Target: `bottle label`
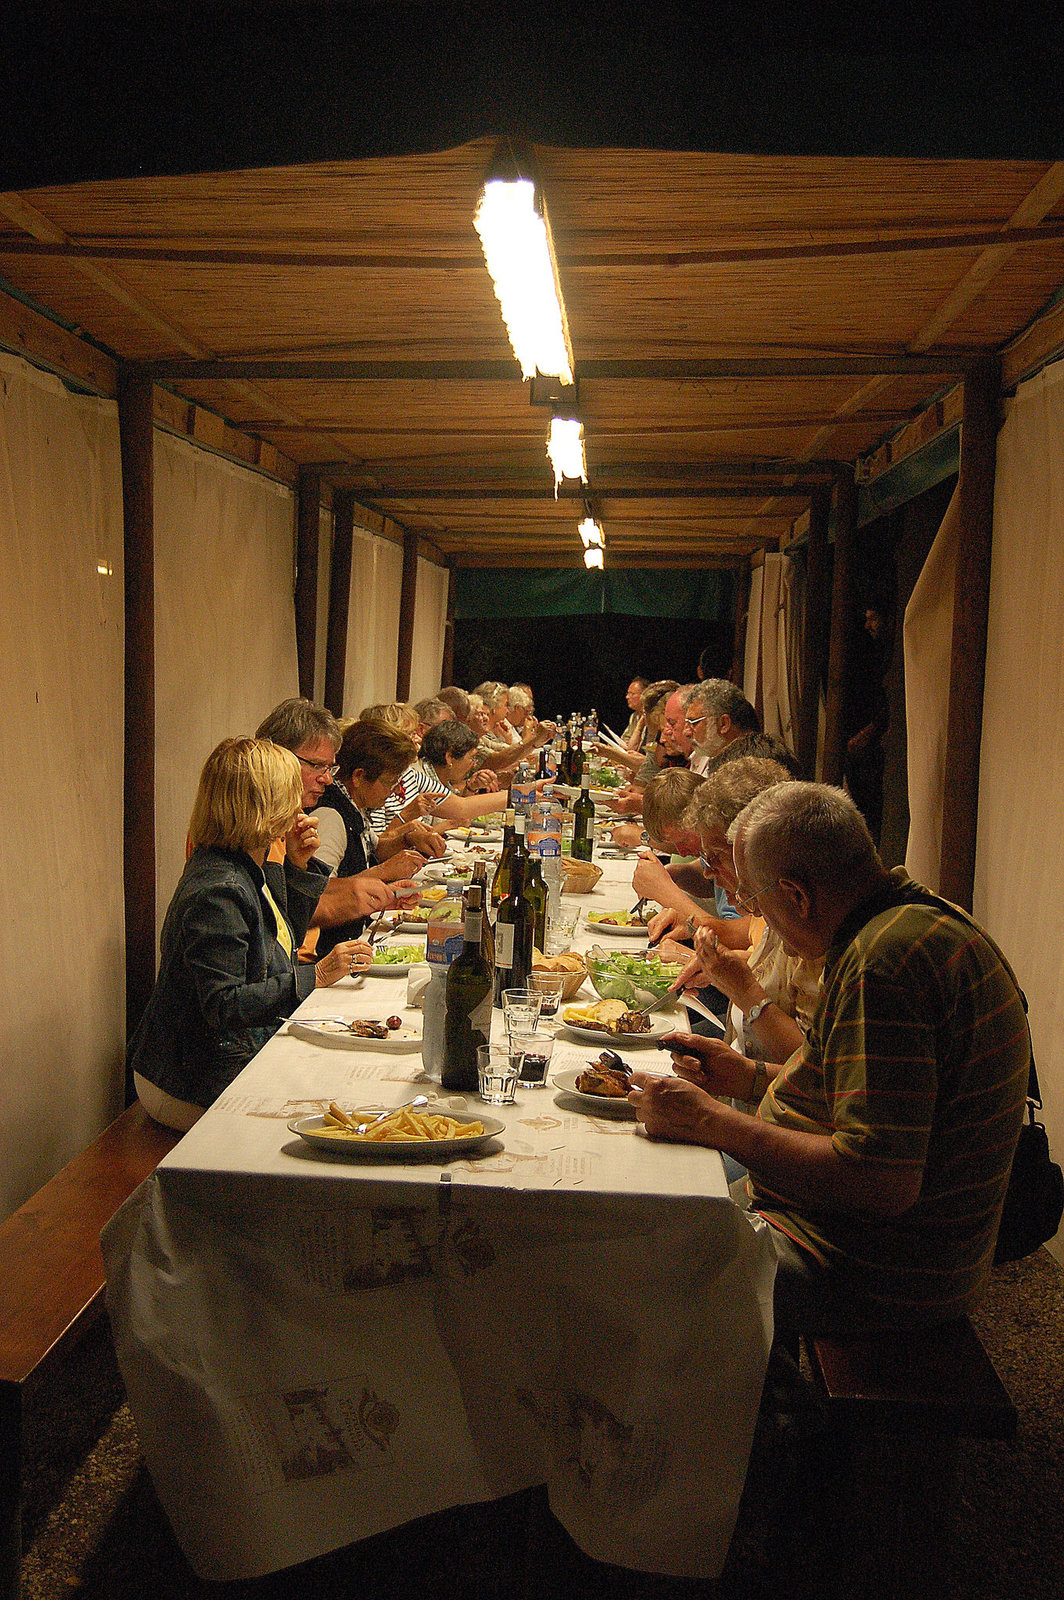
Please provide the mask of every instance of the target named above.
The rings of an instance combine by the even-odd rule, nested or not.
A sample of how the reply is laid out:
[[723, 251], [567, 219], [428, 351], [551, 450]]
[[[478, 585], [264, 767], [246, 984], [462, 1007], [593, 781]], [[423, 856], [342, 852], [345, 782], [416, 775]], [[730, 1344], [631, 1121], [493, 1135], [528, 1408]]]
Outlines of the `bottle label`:
[[497, 968], [511, 968], [513, 963], [514, 927], [512, 923], [495, 922], [495, 963]]
[[534, 783], [521, 783], [515, 778], [511, 788], [511, 798], [514, 809], [525, 813], [529, 812], [536, 801], [537, 796]]
[[482, 923], [482, 911], [467, 910], [464, 927], [466, 941], [479, 944], [481, 939]]
[[454, 924], [430, 924], [427, 931], [426, 950], [426, 959], [433, 968], [446, 967], [460, 954], [463, 947], [463, 935]]

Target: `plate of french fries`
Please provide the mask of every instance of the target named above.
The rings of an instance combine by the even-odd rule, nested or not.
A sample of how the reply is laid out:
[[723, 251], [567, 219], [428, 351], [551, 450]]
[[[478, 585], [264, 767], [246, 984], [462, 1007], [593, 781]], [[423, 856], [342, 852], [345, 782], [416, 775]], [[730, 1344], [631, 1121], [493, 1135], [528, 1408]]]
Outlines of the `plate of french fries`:
[[400, 1107], [384, 1116], [379, 1109], [360, 1109], [349, 1111], [333, 1102], [319, 1115], [292, 1119], [287, 1125], [289, 1130], [314, 1147], [357, 1159], [407, 1161], [424, 1158], [435, 1159], [476, 1152], [503, 1131], [505, 1122], [493, 1117]]

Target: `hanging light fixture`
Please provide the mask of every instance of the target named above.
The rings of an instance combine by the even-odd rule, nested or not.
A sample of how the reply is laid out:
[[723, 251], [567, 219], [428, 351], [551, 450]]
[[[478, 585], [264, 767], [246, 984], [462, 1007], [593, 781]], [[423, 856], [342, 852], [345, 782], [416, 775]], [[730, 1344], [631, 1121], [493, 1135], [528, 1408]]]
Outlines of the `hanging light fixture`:
[[531, 178], [522, 175], [511, 151], [505, 176], [490, 173], [479, 198], [474, 220], [513, 351], [527, 380], [538, 373], [558, 377], [565, 385], [573, 384], [573, 360], [549, 222], [543, 200]]
[[596, 545], [585, 549], [584, 558], [585, 567], [589, 569], [596, 568], [602, 570], [604, 565], [604, 554], [601, 546]]
[[554, 472], [556, 497], [562, 478], [587, 482], [587, 470], [582, 423], [578, 417], [555, 415], [551, 420], [547, 443], [547, 451]]
[[601, 548], [604, 544], [602, 530], [599, 524], [589, 515], [580, 523], [578, 531], [586, 550], [597, 546]]

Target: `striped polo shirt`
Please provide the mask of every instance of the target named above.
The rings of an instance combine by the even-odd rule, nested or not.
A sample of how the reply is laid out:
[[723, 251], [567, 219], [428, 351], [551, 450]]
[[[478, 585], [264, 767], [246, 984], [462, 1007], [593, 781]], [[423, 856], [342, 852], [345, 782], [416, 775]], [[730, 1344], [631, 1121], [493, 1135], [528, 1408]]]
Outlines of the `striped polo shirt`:
[[806, 1043], [778, 1072], [757, 1113], [766, 1123], [829, 1136], [842, 1157], [862, 1163], [914, 1169], [923, 1175], [918, 1200], [901, 1216], [887, 1217], [817, 1210], [751, 1176], [752, 1207], [826, 1264], [836, 1282], [886, 1326], [917, 1326], [962, 1315], [979, 1299], [989, 1270], [1015, 1142], [1023, 1119], [1030, 1060], [1030, 1043], [1023, 1003], [1012, 971], [994, 942], [963, 912], [925, 890], [896, 868], [887, 889], [846, 918], [826, 957], [822, 993]]

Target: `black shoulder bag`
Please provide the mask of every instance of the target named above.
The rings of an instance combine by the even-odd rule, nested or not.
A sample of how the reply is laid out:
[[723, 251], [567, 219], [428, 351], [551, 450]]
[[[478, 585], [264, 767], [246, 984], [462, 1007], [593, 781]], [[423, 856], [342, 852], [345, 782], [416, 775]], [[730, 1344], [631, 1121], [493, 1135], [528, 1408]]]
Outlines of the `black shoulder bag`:
[[[995, 1265], [1028, 1257], [1057, 1233], [1064, 1210], [1064, 1176], [1060, 1166], [1052, 1161], [1045, 1126], [1035, 1120], [1035, 1112], [1042, 1104], [1032, 1048], [1027, 1100], [1027, 1119], [1021, 1128], [1011, 1168], [994, 1257]], [[1023, 995], [1025, 1012], [1028, 1003]]]

